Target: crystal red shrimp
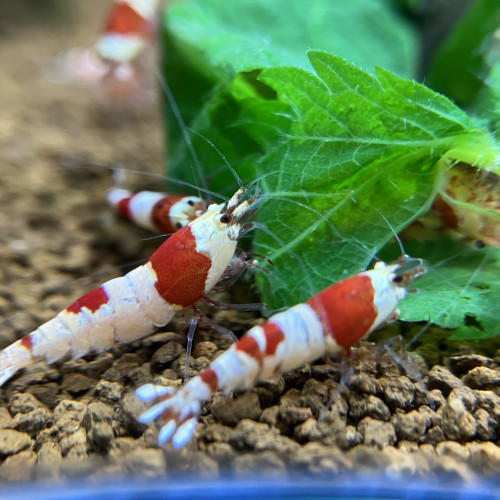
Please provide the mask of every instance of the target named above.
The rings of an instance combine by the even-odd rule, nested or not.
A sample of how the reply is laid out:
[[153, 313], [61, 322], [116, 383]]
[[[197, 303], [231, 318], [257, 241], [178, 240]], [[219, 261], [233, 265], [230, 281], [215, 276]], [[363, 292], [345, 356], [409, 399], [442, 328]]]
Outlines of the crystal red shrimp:
[[239, 236], [252, 227], [252, 223], [241, 224], [252, 211], [252, 200], [242, 200], [247, 189], [241, 187], [229, 201], [223, 204], [213, 204], [200, 216], [177, 232], [162, 244], [145, 265], [138, 267], [124, 276], [109, 281], [84, 295], [54, 318], [0, 352], [0, 385], [34, 360], [43, 358], [48, 363], [54, 362], [69, 354], [75, 359], [91, 352], [99, 353], [111, 347], [114, 342], [127, 343], [145, 337], [171, 320], [177, 310], [191, 306], [206, 295], [224, 275], [233, 258]]
[[494, 168], [479, 168], [464, 162], [458, 162], [445, 169], [437, 185], [437, 193], [430, 210], [404, 231], [404, 238], [421, 240], [443, 235], [482, 247], [486, 244], [500, 249], [500, 177]]
[[159, 0], [115, 0], [113, 6], [108, 15], [104, 32], [97, 41], [96, 46], [100, 56], [104, 59], [118, 63], [131, 61], [141, 53], [148, 45], [150, 40], [154, 38], [156, 29], [155, 29]]
[[447, 228], [471, 240], [496, 247], [500, 247], [500, 219], [499, 215], [500, 205], [500, 177], [495, 173], [486, 169], [480, 169], [462, 162], [445, 171], [443, 183], [444, 186], [433, 201], [432, 210]]
[[191, 222], [207, 210], [208, 202], [196, 196], [174, 195], [149, 191], [142, 191], [134, 193], [122, 188], [114, 188], [108, 191], [107, 199], [111, 207], [121, 216], [144, 228], [164, 234], [172, 234]]
[[92, 87], [97, 90], [105, 104], [122, 104], [127, 103], [141, 106], [155, 101], [154, 69], [156, 28], [160, 0], [115, 0], [106, 20], [104, 29], [92, 48], [77, 48], [71, 49], [54, 58], [46, 69], [46, 75], [50, 80], [60, 83], [72, 83]]
[[162, 444], [171, 439], [175, 447], [180, 448], [189, 442], [195, 430], [201, 406], [217, 390], [229, 392], [248, 388], [278, 372], [285, 372], [326, 355], [349, 349], [372, 331], [398, 318], [397, 303], [407, 295], [409, 285], [427, 271], [422, 260], [403, 256], [391, 264], [378, 262], [373, 269], [356, 275], [327, 288], [304, 303], [295, 306], [270, 318], [267, 322], [251, 329], [208, 367], [179, 390], [157, 385], [147, 384], [137, 389], [136, 395], [145, 402], [157, 403], [140, 417], [143, 424], [158, 419], [163, 423], [158, 440]]

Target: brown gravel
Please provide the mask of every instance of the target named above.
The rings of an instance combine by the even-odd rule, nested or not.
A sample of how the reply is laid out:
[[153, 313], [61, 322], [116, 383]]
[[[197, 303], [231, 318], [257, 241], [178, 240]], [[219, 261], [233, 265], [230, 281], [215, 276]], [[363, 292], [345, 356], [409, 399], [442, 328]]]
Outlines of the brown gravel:
[[[206, 405], [193, 441], [183, 450], [156, 447], [156, 430], [137, 421], [144, 406], [133, 397], [133, 388], [151, 381], [180, 386], [185, 365], [185, 322], [177, 319], [163, 332], [127, 346], [117, 346], [108, 353], [49, 366], [37, 362], [0, 389], [0, 477], [1, 481], [58, 480], [75, 477], [97, 478], [138, 476], [148, 478], [190, 473], [202, 478], [216, 478], [225, 471], [236, 477], [336, 476], [349, 473], [385, 473], [391, 476], [426, 478], [441, 476], [464, 482], [498, 474], [500, 466], [499, 430], [500, 426], [499, 363], [474, 353], [450, 358], [449, 367], [433, 366], [426, 379], [429, 395], [390, 361], [364, 363], [329, 411], [324, 408], [340, 380], [334, 368], [320, 363], [278, 376], [245, 393], [217, 397]], [[105, 207], [104, 192], [112, 183], [109, 170], [76, 166], [125, 164], [130, 168], [162, 172], [161, 127], [156, 114], [113, 124], [99, 114], [90, 95], [78, 89], [54, 87], [39, 76], [42, 62], [66, 46], [90, 44], [104, 9], [99, 0], [64, 0], [65, 7], [45, 17], [30, 16], [30, 1], [0, 17], [2, 112], [0, 116], [0, 259], [0, 342], [3, 347], [49, 318], [92, 287], [123, 272], [122, 265], [148, 256], [157, 243], [141, 241], [147, 234], [120, 221], [113, 221]], [[202, 327], [196, 334], [191, 373], [196, 374], [229, 345], [228, 340]], [[240, 332], [250, 328], [253, 317], [249, 314], [218, 312], [215, 320]]]

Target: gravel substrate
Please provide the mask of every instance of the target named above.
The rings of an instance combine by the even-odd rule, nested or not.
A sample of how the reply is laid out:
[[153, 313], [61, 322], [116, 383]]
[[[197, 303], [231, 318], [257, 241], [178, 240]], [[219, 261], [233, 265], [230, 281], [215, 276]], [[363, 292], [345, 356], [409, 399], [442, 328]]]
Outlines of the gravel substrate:
[[[38, 362], [3, 388], [4, 405], [0, 410], [0, 478], [7, 480], [120, 477], [161, 477], [192, 473], [197, 477], [214, 478], [222, 474], [236, 477], [313, 475], [332, 477], [347, 473], [358, 474], [381, 472], [394, 476], [431, 478], [444, 476], [465, 482], [477, 480], [477, 474], [495, 476], [500, 468], [500, 449], [497, 444], [500, 421], [500, 389], [496, 383], [500, 370], [493, 360], [477, 355], [460, 355], [449, 360], [452, 371], [442, 366], [434, 366], [426, 378], [428, 393], [417, 383], [412, 381], [389, 359], [360, 362], [357, 371], [330, 410], [324, 408], [338, 384], [339, 375], [336, 370], [325, 364], [307, 365], [297, 371], [277, 376], [251, 390], [227, 396], [217, 395], [205, 407], [193, 441], [185, 449], [177, 450], [170, 445], [159, 449], [156, 443], [157, 429], [138, 423], [138, 417], [145, 407], [134, 396], [133, 389], [141, 384], [153, 381], [179, 387], [184, 372], [185, 336], [170, 330], [101, 355], [48, 367]], [[199, 331], [193, 354], [191, 374], [201, 370], [228, 345], [228, 341], [208, 331]], [[184, 322], [179, 320], [176, 330], [185, 332]]]

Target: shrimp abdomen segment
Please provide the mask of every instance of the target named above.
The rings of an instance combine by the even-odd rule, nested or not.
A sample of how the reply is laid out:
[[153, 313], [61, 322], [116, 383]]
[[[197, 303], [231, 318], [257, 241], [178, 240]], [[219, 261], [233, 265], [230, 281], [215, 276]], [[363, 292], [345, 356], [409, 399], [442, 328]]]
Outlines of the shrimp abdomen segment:
[[324, 325], [325, 333], [339, 345], [348, 349], [367, 334], [372, 328], [378, 316], [378, 311], [374, 301], [376, 292], [371, 277], [365, 273], [361, 273], [341, 282], [332, 285], [310, 299], [307, 303], [314, 309]]
[[11, 377], [14, 373], [23, 368], [35, 359], [44, 359], [48, 363], [56, 362], [69, 354], [74, 360], [91, 352], [100, 353], [110, 348], [115, 342], [128, 343], [151, 334], [157, 327], [167, 324], [172, 318], [177, 308], [172, 306], [160, 296], [155, 286], [156, 276], [149, 263], [132, 271], [126, 275], [109, 281], [86, 294], [56, 316], [26, 336], [9, 346], [0, 353], [0, 385]]
[[260, 326], [250, 329], [244, 337], [213, 362], [210, 368], [214, 373], [203, 373], [201, 377], [210, 387], [212, 391], [221, 389], [227, 392], [252, 386], [257, 381], [266, 379], [275, 373], [282, 372], [295, 368], [326, 354], [326, 344], [322, 326], [312, 308], [306, 304], [300, 304], [284, 312], [277, 314], [269, 321]]

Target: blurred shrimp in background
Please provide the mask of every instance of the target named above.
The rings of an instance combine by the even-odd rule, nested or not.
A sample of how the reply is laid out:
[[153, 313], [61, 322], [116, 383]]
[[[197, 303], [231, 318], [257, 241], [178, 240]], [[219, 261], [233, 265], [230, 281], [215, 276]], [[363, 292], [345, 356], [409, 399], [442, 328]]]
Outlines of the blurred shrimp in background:
[[157, 98], [154, 73], [157, 55], [156, 26], [160, 4], [160, 0], [114, 0], [106, 19], [104, 29], [91, 48], [70, 48], [48, 61], [43, 70], [44, 77], [55, 83], [70, 84], [90, 88], [95, 92], [102, 107], [110, 112], [139, 111], [151, 107]]

